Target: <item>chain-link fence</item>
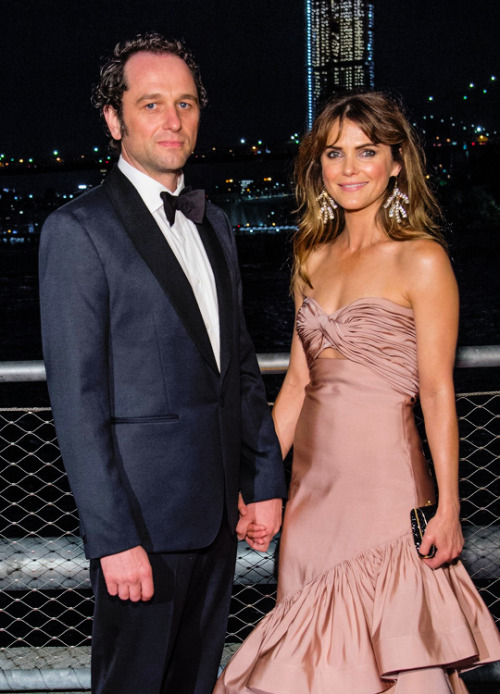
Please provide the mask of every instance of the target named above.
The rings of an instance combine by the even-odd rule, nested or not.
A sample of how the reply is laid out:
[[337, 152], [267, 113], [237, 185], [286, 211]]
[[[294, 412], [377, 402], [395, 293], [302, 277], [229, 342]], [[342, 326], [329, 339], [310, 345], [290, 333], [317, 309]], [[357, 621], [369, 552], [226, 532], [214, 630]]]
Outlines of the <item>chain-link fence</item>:
[[[57, 445], [51, 410], [47, 408], [12, 408], [0, 410], [0, 691], [27, 690], [26, 681], [33, 681], [32, 689], [85, 689], [89, 687], [88, 669], [92, 603], [87, 564], [78, 534], [78, 520]], [[500, 456], [500, 392], [459, 394], [457, 398], [461, 437], [461, 487], [463, 524], [467, 542], [462, 558], [495, 618], [500, 625], [500, 478], [497, 461]], [[240, 543], [227, 641], [226, 657], [249, 632], [255, 624], [274, 604], [276, 584], [275, 565], [276, 542], [265, 555], [253, 552]]]

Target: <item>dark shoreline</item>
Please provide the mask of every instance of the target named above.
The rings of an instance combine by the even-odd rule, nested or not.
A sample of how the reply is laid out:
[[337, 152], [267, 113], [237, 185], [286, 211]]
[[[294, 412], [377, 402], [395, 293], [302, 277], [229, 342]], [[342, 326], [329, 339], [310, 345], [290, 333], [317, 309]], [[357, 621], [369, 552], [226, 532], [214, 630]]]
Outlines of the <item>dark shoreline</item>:
[[[293, 326], [293, 307], [289, 292], [291, 242], [290, 233], [241, 235], [236, 236], [242, 274], [245, 312], [249, 329], [258, 352], [288, 352]], [[463, 346], [491, 344], [500, 344], [500, 275], [495, 251], [497, 232], [493, 230], [455, 232], [452, 237], [451, 253], [461, 292], [461, 317], [459, 345]], [[2, 330], [0, 341], [0, 361], [37, 360], [42, 359], [38, 305], [38, 269], [36, 244], [27, 246], [0, 247], [0, 323]], [[44, 383], [2, 384], [0, 391], [0, 406], [40, 406], [49, 404]], [[456, 369], [455, 376], [457, 392], [473, 392], [500, 389], [500, 368]], [[273, 376], [265, 378], [269, 398], [274, 399], [283, 376]]]

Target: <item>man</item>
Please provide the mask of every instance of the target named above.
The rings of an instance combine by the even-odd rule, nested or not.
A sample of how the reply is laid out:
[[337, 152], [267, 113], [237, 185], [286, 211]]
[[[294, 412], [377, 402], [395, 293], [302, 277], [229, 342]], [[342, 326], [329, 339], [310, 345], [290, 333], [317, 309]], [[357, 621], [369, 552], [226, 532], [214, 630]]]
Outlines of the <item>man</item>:
[[43, 343], [49, 389], [61, 451], [78, 509], [95, 598], [92, 662], [93, 694], [210, 694], [216, 675], [225, 633], [235, 556], [238, 492], [248, 506], [237, 532], [243, 538], [250, 522], [261, 526], [264, 548], [279, 527], [284, 486], [281, 458], [253, 349], [242, 314], [240, 280], [232, 231], [223, 212], [206, 201], [202, 191], [183, 194], [183, 166], [195, 147], [201, 108], [206, 96], [193, 58], [181, 44], [152, 33], [118, 45], [104, 68], [94, 96], [121, 159], [101, 186], [53, 213], [43, 227], [40, 251], [40, 281]]

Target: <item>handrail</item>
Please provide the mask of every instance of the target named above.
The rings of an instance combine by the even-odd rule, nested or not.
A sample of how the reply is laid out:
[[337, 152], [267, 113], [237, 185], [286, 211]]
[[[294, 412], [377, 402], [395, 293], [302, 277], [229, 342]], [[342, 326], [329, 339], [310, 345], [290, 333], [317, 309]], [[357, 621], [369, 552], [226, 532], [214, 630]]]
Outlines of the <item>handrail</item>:
[[[486, 345], [484, 346], [464, 346], [457, 349], [455, 368], [477, 368], [500, 367], [500, 345]], [[260, 368], [263, 374], [277, 374], [284, 373], [288, 367], [289, 361], [289, 353], [261, 353], [257, 355]]]
[[36, 361], [12, 361], [0, 362], [0, 383], [5, 382], [21, 382], [46, 381], [46, 374], [44, 362], [42, 360]]
[[[483, 368], [500, 367], [500, 345], [486, 345], [482, 346], [466, 346], [458, 348], [457, 353], [455, 367], [460, 369], [467, 368]], [[45, 363], [40, 359], [30, 361], [10, 361], [0, 362], [0, 382], [19, 382], [46, 381]], [[257, 355], [260, 369], [264, 375], [281, 374], [287, 370], [289, 362], [289, 354], [284, 352], [261, 353]]]

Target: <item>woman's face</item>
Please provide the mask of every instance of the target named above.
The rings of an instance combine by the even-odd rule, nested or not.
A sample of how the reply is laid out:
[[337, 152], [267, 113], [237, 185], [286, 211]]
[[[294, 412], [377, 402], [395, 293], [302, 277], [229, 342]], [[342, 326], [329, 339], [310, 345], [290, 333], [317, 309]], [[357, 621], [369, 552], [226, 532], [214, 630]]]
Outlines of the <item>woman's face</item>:
[[341, 134], [339, 130], [339, 121], [335, 122], [330, 131], [325, 149], [321, 156], [322, 175], [324, 184], [331, 197], [348, 213], [373, 207], [377, 211], [383, 201], [390, 177], [399, 174], [401, 165], [393, 159], [391, 146], [382, 144], [374, 144], [355, 122], [344, 119]]

